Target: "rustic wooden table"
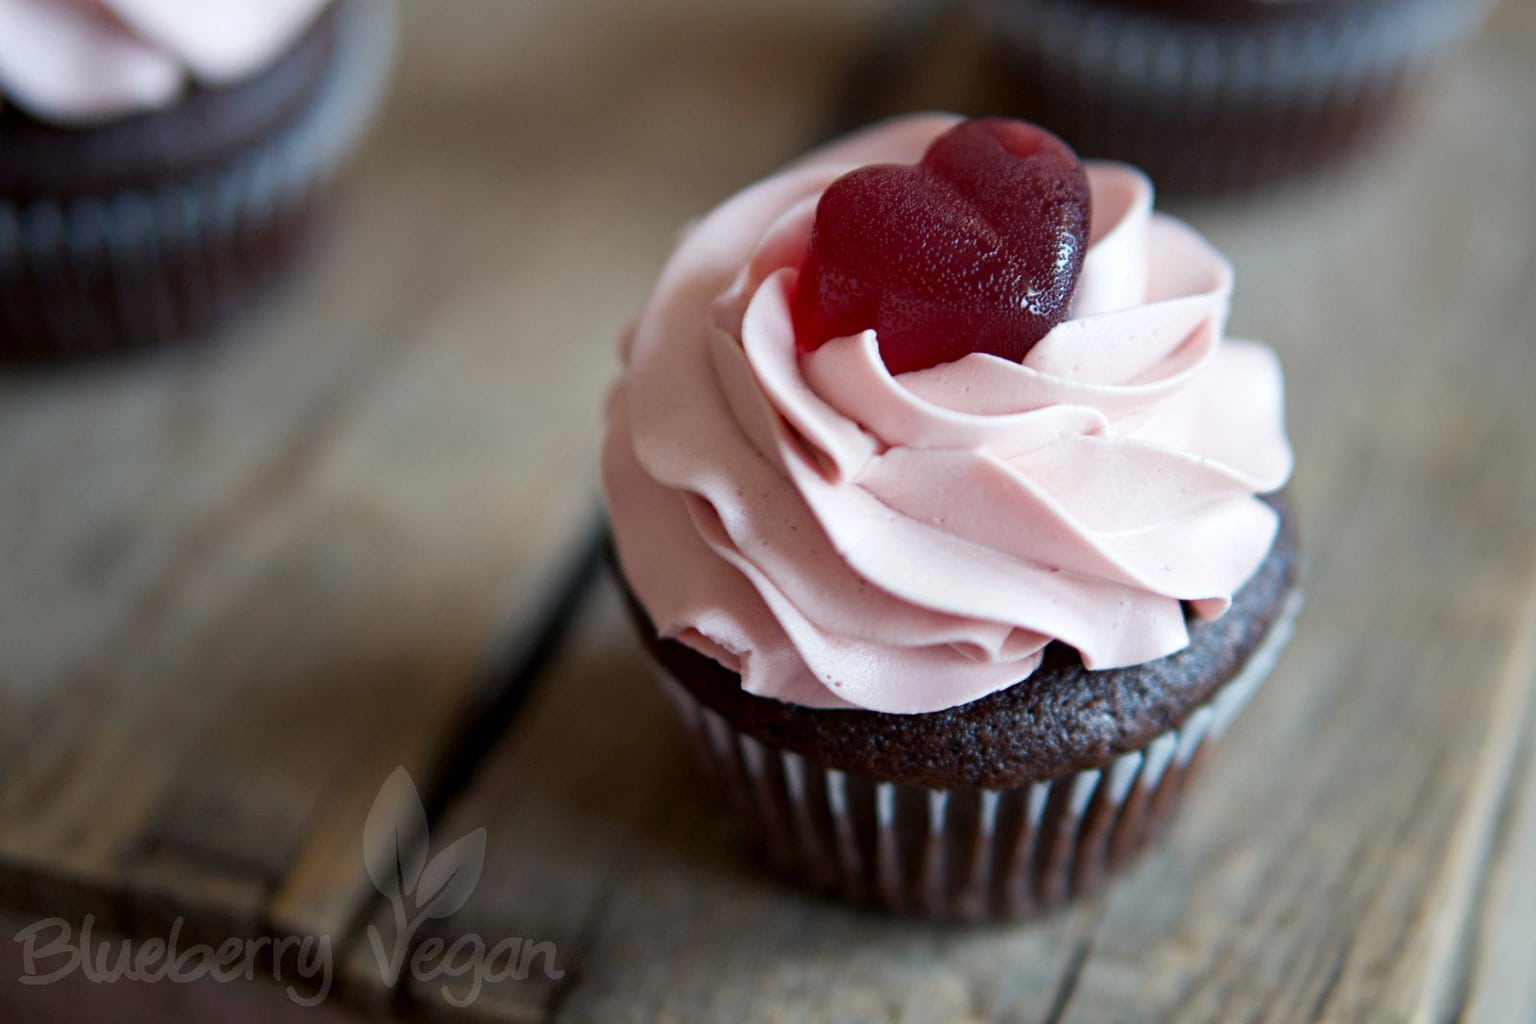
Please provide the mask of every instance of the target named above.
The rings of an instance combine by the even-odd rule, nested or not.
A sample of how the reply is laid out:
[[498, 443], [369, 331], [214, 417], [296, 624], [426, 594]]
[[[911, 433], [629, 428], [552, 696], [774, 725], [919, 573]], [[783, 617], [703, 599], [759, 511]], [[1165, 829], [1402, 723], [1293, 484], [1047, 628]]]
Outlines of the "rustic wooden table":
[[[600, 404], [620, 328], [638, 307], [678, 225], [840, 123], [909, 104], [963, 105], [954, 72], [976, 66], [963, 19], [863, 0], [724, 3], [713, 0], [407, 0], [398, 91], [307, 280], [219, 345], [130, 363], [0, 378], [0, 902], [0, 1019], [594, 1021], [1536, 1021], [1536, 201], [1536, 6], [1515, 0], [1371, 160], [1301, 187], [1238, 204], [1181, 208], [1239, 267], [1235, 328], [1274, 342], [1287, 364], [1299, 499], [1312, 560], [1308, 610], [1278, 674], [1235, 730], [1170, 841], [1100, 899], [1027, 926], [962, 932], [897, 923], [829, 906], [752, 872], [700, 802], [680, 734], [645, 679], [609, 583], [591, 569]], [[199, 942], [265, 936], [323, 937], [332, 945], [302, 1012], [276, 982], [271, 946], [240, 984], [95, 983], [82, 968], [48, 986], [24, 985], [26, 937], [51, 918], [78, 931], [88, 917], [100, 936]], [[409, 947], [419, 966], [390, 985], [374, 951], [402, 934], [367, 865], [389, 885], [413, 877], [425, 822], [396, 767], [405, 766], [425, 800], [435, 861], [414, 900], [454, 865], [463, 871]], [[431, 976], [453, 942], [482, 939], [476, 970]], [[527, 978], [487, 960], [516, 938]]]

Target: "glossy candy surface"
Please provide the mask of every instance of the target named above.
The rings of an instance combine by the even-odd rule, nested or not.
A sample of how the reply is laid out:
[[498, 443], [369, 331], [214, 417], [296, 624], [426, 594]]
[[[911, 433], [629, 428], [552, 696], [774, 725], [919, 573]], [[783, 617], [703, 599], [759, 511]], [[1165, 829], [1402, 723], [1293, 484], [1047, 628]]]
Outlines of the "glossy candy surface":
[[819, 202], [810, 248], [792, 302], [800, 351], [809, 352], [828, 341], [874, 328], [885, 364], [893, 374], [935, 366], [979, 351], [1017, 361], [1067, 315], [1087, 245], [1091, 202], [1085, 172], [1075, 154], [1055, 136], [1033, 125], [1004, 118], [965, 121], [936, 139], [917, 165], [871, 165], [851, 172], [831, 184]]

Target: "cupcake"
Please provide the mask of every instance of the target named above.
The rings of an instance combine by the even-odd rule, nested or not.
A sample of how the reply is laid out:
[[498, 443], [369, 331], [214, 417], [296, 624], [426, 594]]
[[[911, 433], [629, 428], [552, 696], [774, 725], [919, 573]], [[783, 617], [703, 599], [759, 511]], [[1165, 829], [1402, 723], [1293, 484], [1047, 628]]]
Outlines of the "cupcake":
[[355, 145], [382, 95], [393, 44], [393, 8], [383, 0], [0, 0], [0, 273], [0, 361], [15, 362], [94, 356], [189, 338], [224, 324], [269, 288], [294, 258], [336, 169]]
[[616, 561], [641, 638], [708, 774], [718, 781], [753, 844], [777, 868], [854, 901], [928, 919], [995, 919], [1025, 916], [1092, 889], [1157, 835], [1193, 771], [1270, 669], [1296, 609], [1297, 551], [1282, 490], [1291, 472], [1278, 361], [1266, 346], [1223, 337], [1233, 273], [1225, 260], [1185, 224], [1153, 212], [1150, 181], [1128, 165], [1083, 163], [1057, 138], [1025, 122], [920, 115], [885, 123], [828, 147], [727, 201], [686, 231], [624, 348], [625, 370], [610, 399], [603, 469]]
[[1086, 155], [1131, 161], [1149, 172], [1159, 186], [1187, 192], [1226, 192], [1283, 178], [1348, 152], [1387, 123], [1431, 66], [1479, 27], [1493, 0], [985, 0], [1004, 40], [1014, 102], [1022, 112], [1058, 132]]

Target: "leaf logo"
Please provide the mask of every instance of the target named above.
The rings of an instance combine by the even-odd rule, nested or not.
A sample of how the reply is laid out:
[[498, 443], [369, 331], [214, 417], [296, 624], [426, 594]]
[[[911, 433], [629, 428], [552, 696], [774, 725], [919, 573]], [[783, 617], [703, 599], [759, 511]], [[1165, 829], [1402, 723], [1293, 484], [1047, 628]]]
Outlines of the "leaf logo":
[[395, 940], [387, 950], [381, 930], [371, 923], [366, 930], [385, 982], [392, 987], [398, 982], [414, 937], [427, 920], [448, 918], [465, 906], [477, 888], [483, 871], [488, 831], [483, 827], [465, 835], [429, 859], [429, 829], [425, 810], [412, 777], [404, 767], [397, 767], [385, 782], [371, 808], [364, 827], [364, 863], [371, 882], [392, 906]]

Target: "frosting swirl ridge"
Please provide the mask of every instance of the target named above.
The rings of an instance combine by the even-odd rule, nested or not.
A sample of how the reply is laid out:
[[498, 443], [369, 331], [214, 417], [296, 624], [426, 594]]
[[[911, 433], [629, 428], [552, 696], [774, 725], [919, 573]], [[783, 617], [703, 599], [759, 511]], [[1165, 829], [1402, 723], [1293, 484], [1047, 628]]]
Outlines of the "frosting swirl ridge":
[[634, 593], [659, 630], [738, 671], [747, 692], [805, 705], [921, 714], [969, 702], [1028, 677], [1053, 639], [1072, 645], [1090, 670], [1137, 664], [1174, 653], [1188, 643], [1184, 606], [1218, 617], [1268, 553], [1279, 522], [1258, 495], [1283, 487], [1291, 472], [1278, 361], [1262, 344], [1223, 339], [1233, 275], [1227, 262], [1189, 227], [1152, 211], [1152, 187], [1139, 172], [1114, 164], [1088, 164], [1094, 223], [1071, 314], [1018, 363], [979, 353], [926, 370], [890, 375], [871, 330], [798, 353], [789, 304], [821, 192], [841, 174], [869, 162], [915, 162], [955, 118], [927, 114], [889, 122], [814, 155], [726, 202], [684, 235], [626, 349], [627, 374], [611, 396], [603, 468], [618, 556]]

